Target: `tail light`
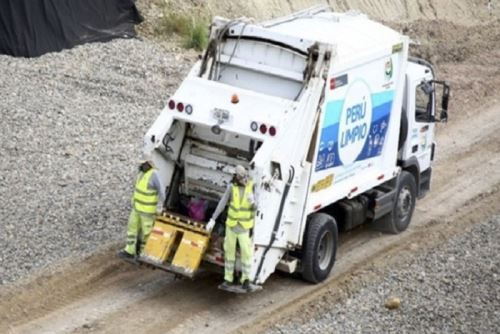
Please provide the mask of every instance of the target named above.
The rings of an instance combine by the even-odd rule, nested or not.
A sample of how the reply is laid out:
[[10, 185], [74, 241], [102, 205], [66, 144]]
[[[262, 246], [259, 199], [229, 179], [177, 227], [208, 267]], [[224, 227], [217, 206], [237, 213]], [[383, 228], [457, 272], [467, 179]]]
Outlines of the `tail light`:
[[277, 130], [275, 126], [270, 126], [269, 129], [267, 125], [263, 123], [259, 125], [259, 123], [252, 121], [250, 124], [250, 126], [251, 130], [255, 132], [258, 130], [261, 130], [259, 131], [263, 134], [269, 133], [268, 134], [273, 137], [276, 136], [277, 132]]
[[174, 110], [176, 105], [174, 100], [170, 100], [168, 103], [168, 105], [169, 109]]
[[267, 130], [267, 126], [265, 124], [261, 124], [260, 127], [260, 131], [262, 134], [266, 134]]
[[184, 103], [180, 102], [176, 102], [175, 100], [171, 99], [168, 103], [168, 108], [171, 110], [175, 110], [176, 108], [178, 112], [182, 112], [184, 111], [187, 113], [185, 114], [191, 115], [193, 112], [193, 106], [189, 104], [185, 105]]

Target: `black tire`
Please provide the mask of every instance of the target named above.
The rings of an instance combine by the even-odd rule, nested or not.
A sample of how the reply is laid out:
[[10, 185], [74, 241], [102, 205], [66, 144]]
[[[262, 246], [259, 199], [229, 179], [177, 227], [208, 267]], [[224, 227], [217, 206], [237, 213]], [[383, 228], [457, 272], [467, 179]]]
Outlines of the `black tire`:
[[415, 179], [412, 174], [406, 171], [402, 171], [399, 178], [397, 192], [393, 209], [387, 216], [383, 217], [380, 221], [375, 223], [378, 229], [384, 232], [394, 234], [398, 234], [406, 230], [410, 224], [415, 207], [416, 202], [417, 190]]
[[323, 213], [316, 213], [309, 216], [306, 234], [304, 238], [304, 246], [302, 254], [302, 276], [304, 280], [314, 283], [319, 283], [327, 278], [334, 264], [336, 255], [338, 240], [338, 233], [336, 221], [333, 217]]

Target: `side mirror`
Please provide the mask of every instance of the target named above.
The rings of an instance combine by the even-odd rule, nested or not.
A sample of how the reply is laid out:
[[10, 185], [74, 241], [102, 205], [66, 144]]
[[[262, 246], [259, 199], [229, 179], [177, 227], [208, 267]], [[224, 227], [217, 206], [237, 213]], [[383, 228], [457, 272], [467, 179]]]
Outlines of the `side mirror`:
[[440, 119], [439, 121], [443, 123], [446, 123], [448, 120], [448, 115], [447, 111], [443, 110], [442, 110], [440, 114]]
[[423, 81], [421, 85], [422, 86], [420, 86], [424, 93], [428, 95], [434, 92], [434, 88], [431, 82], [425, 81]]
[[443, 111], [447, 111], [448, 109], [449, 100], [450, 90], [449, 86], [445, 84], [443, 90], [443, 94], [442, 99], [441, 108]]
[[[444, 81], [433, 81], [434, 85], [437, 86], [442, 86], [441, 105], [441, 109], [439, 112], [439, 118], [436, 117], [435, 121], [438, 122], [446, 123], [448, 119], [448, 110], [450, 94], [450, 86]], [[436, 115], [438, 113], [437, 109], [436, 111]]]

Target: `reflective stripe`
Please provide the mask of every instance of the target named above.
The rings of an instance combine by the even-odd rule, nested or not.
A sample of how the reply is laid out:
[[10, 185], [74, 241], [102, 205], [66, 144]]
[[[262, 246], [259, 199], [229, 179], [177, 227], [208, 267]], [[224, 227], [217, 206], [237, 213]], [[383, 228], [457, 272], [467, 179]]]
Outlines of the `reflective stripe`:
[[138, 203], [145, 205], [155, 205], [155, 206], [157, 205], [157, 201], [147, 202], [140, 200], [136, 199], [135, 202]]
[[156, 196], [146, 196], [138, 194], [135, 194], [135, 196], [134, 201], [137, 202], [142, 203], [140, 204], [145, 203], [149, 206], [152, 202], [153, 203], [157, 202], [158, 197]]
[[253, 217], [244, 219], [240, 218], [237, 218], [232, 216], [228, 214], [227, 217], [228, 219], [237, 221], [238, 222], [248, 222], [253, 220]]
[[148, 196], [152, 195], [156, 195], [158, 192], [155, 190], [153, 190], [145, 192], [143, 190], [139, 189], [136, 186], [135, 191], [138, 192], [140, 194]]
[[236, 211], [245, 212], [249, 212], [253, 213], [254, 210], [251, 208], [244, 208], [236, 209], [234, 206], [230, 205], [229, 204], [229, 209]]
[[236, 211], [236, 213], [233, 211], [228, 211], [228, 217], [230, 217], [230, 219], [236, 220], [238, 221], [253, 220], [254, 216], [255, 215], [247, 213], [239, 214]]
[[148, 215], [153, 216], [156, 212], [156, 205], [154, 206], [147, 206], [140, 204], [136, 203], [134, 207], [134, 209], [142, 215]]

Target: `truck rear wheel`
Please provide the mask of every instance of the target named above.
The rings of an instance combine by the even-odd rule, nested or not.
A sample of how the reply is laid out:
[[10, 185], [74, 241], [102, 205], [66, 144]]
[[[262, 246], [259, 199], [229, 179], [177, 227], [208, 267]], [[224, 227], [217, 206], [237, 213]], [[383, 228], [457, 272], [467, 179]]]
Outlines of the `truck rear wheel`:
[[317, 213], [311, 215], [309, 220], [306, 234], [304, 240], [305, 247], [302, 256], [302, 277], [307, 281], [314, 283], [319, 283], [327, 278], [334, 264], [336, 255], [338, 240], [338, 234], [337, 225], [334, 218], [324, 213]]
[[387, 233], [396, 234], [400, 233], [407, 229], [411, 221], [413, 213], [415, 208], [417, 191], [416, 182], [412, 174], [406, 171], [402, 171], [400, 176], [393, 210], [386, 216], [381, 219], [377, 224], [377, 229]]

